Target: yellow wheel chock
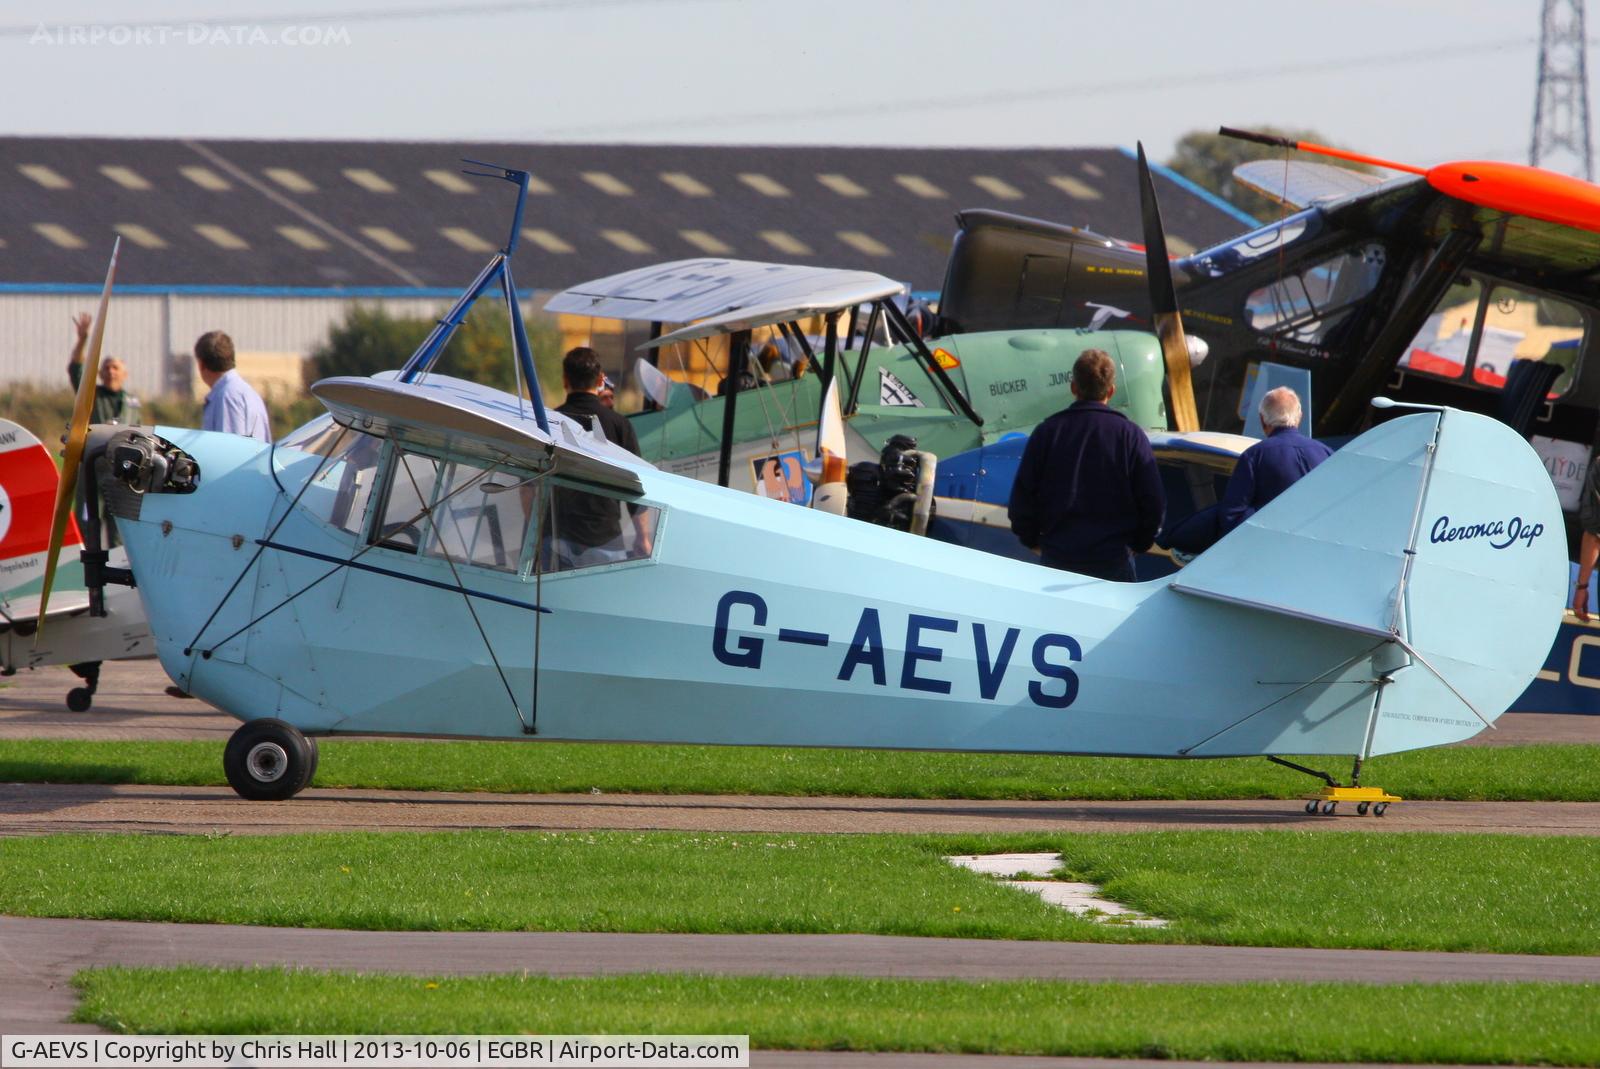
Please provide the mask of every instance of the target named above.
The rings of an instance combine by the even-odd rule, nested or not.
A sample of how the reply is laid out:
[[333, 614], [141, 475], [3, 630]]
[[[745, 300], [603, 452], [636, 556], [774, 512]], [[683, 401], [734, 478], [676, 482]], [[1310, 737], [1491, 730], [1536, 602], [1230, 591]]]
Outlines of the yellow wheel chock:
[[1302, 796], [1308, 799], [1304, 808], [1307, 814], [1314, 814], [1320, 811], [1324, 815], [1333, 815], [1339, 803], [1344, 802], [1355, 803], [1358, 815], [1367, 815], [1369, 808], [1373, 816], [1382, 817], [1391, 803], [1403, 800], [1400, 796], [1390, 794], [1379, 788], [1348, 786], [1326, 786], [1316, 793]]

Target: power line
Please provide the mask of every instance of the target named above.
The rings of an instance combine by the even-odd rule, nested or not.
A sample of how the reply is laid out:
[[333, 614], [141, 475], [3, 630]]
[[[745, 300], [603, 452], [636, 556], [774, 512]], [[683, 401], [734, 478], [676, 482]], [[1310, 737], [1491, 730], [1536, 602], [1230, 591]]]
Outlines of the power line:
[[1472, 56], [1530, 48], [1538, 42], [1532, 36], [1439, 49], [1418, 49], [1374, 55], [1362, 58], [1290, 63], [1244, 70], [1235, 67], [1210, 73], [1153, 78], [1141, 76], [1118, 80], [1097, 80], [1018, 90], [1002, 90], [978, 94], [953, 95], [792, 110], [705, 115], [687, 118], [670, 116], [519, 131], [515, 137], [586, 137], [792, 121], [852, 118], [864, 115], [900, 115], [919, 112], [970, 109], [1075, 97], [1091, 98], [1167, 91], [1219, 84], [1232, 84], [1401, 64], [1413, 65], [1452, 61]]
[[24, 24], [0, 24], [0, 38], [31, 37], [43, 27], [53, 31], [60, 28], [139, 30], [181, 26], [189, 27], [273, 26], [336, 23], [352, 23], [521, 14], [545, 14], [565, 11], [636, 6], [676, 6], [687, 3], [727, 3], [733, 0], [503, 0], [496, 2], [414, 8], [395, 7], [337, 12], [311, 11], [294, 14], [274, 14], [221, 16], [209, 14], [190, 18], [180, 16], [168, 19], [108, 20], [81, 23], [45, 20]]

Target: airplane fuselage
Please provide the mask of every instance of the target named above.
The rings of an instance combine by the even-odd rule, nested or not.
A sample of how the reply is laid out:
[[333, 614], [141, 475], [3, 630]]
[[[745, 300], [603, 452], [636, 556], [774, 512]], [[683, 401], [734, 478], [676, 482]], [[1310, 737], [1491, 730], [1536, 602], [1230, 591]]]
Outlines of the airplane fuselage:
[[[148, 494], [120, 521], [167, 671], [184, 687], [240, 718], [279, 717], [306, 732], [1191, 756], [1273, 753], [1377, 753], [1469, 737], [1483, 725], [1411, 669], [1377, 716], [1375, 679], [1405, 662], [1397, 648], [1369, 634], [1174, 589], [1170, 579], [1125, 586], [1049, 570], [641, 468], [642, 494], [630, 504], [652, 516], [654, 539], [647, 558], [542, 573], [550, 553], [535, 530], [494, 569], [380, 543], [370, 520], [350, 531], [329, 521], [321, 484], [287, 507], [322, 459], [225, 435], [158, 429], [198, 461], [204, 477], [194, 494]], [[1365, 492], [1370, 474], [1347, 487], [1327, 477], [1324, 490]], [[1421, 441], [1404, 446], [1412, 478], [1423, 451]], [[391, 442], [376, 478], [397, 477]], [[1402, 695], [1433, 712], [1415, 719]]]

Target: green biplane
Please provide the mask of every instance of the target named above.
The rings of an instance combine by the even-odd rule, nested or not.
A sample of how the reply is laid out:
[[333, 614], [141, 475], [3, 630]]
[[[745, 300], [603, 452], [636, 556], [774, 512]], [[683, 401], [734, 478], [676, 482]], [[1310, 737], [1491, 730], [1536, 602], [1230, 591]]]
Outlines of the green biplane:
[[[850, 462], [878, 458], [897, 434], [916, 438], [917, 448], [939, 456], [958, 454], [1023, 432], [1070, 403], [1069, 371], [1083, 349], [1104, 348], [1118, 365], [1118, 387], [1113, 403], [1138, 424], [1155, 431], [1168, 428], [1161, 345], [1150, 333], [1093, 329], [1023, 329], [961, 334], [943, 338], [931, 349], [897, 302], [906, 287], [876, 273], [709, 258], [661, 264], [573, 286], [547, 301], [546, 311], [651, 323], [651, 339], [633, 370], [647, 399], [646, 410], [631, 416], [645, 458], [667, 471], [804, 504], [811, 494], [802, 469], [815, 455], [817, 421], [828, 383], [838, 379]], [[721, 397], [696, 389], [679, 348], [725, 337], [727, 359]], [[774, 379], [749, 355], [770, 339], [812, 373]], [[821, 327], [814, 335], [802, 328], [807, 322]]]

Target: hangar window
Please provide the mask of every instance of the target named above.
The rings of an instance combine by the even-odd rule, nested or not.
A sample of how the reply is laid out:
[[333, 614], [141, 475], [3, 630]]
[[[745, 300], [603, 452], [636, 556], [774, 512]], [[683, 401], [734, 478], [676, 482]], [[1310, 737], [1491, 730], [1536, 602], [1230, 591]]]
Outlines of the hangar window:
[[1267, 334], [1313, 344], [1323, 343], [1333, 329], [1354, 314], [1358, 305], [1376, 289], [1386, 262], [1386, 250], [1380, 243], [1368, 243], [1330, 257], [1254, 291], [1246, 299], [1246, 314], [1255, 330]]

